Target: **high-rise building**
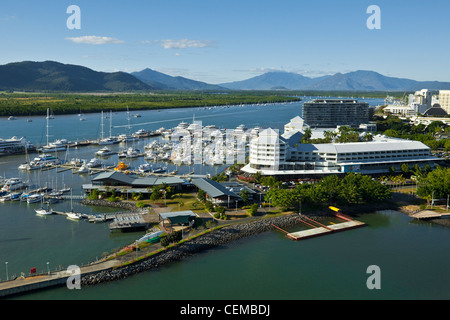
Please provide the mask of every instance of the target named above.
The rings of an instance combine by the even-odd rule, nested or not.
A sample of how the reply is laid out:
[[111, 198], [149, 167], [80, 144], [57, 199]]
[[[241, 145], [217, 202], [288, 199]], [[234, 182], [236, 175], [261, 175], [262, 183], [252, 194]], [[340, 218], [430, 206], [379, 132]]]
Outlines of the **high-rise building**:
[[330, 128], [344, 125], [352, 127], [359, 127], [360, 124], [369, 123], [369, 107], [368, 103], [362, 102], [358, 102], [357, 100], [349, 99], [316, 99], [311, 101], [310, 101], [303, 104], [303, 109], [302, 116], [306, 124], [312, 127]]
[[439, 93], [439, 103], [441, 107], [441, 108], [445, 110], [447, 114], [450, 114], [450, 90], [440, 90]]

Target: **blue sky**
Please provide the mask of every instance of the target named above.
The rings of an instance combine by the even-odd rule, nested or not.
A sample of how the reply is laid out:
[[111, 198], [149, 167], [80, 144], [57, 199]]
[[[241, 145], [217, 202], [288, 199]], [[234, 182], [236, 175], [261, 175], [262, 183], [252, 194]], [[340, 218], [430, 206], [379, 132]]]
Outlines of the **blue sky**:
[[[138, 71], [149, 68], [175, 76], [179, 75], [211, 83], [219, 83], [246, 79], [274, 69], [295, 72], [311, 77], [358, 70], [373, 70], [385, 75], [420, 80], [450, 81], [450, 0], [419, 1], [415, 0], [316, 0], [312, 1], [294, 0], [133, 0], [126, 1], [81, 0], [18, 0], [0, 3], [0, 64], [26, 60], [39, 61], [51, 60], [84, 66], [100, 71]], [[78, 5], [81, 10], [81, 30], [68, 30], [66, 23], [70, 15], [65, 12], [70, 5]], [[370, 5], [378, 5], [381, 10], [381, 30], [369, 30], [365, 24], [370, 15], [366, 11]]]

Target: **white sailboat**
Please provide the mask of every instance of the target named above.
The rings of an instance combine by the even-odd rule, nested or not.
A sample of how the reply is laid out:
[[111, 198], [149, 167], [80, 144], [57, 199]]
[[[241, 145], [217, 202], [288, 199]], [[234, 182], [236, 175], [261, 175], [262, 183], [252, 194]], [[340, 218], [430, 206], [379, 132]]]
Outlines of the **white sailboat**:
[[53, 214], [53, 210], [49, 208], [48, 204], [46, 209], [45, 207], [44, 209], [43, 202], [43, 196], [41, 200], [42, 201], [42, 205], [41, 208], [37, 209], [35, 209], [36, 214], [40, 216], [46, 216], [51, 215]]
[[80, 220], [82, 218], [80, 214], [72, 212], [67, 212], [69, 213], [66, 213], [68, 219], [76, 221]]
[[47, 114], [46, 123], [47, 121], [46, 128], [46, 134], [47, 138], [46, 145], [42, 147], [40, 151], [44, 153], [56, 152], [61, 151], [65, 151], [68, 147], [70, 144], [70, 142], [64, 139], [57, 140], [53, 143], [49, 143], [49, 120], [50, 118], [49, 113], [49, 109], [47, 109]]
[[71, 210], [70, 212], [66, 212], [66, 215], [67, 219], [75, 221], [81, 220], [82, 216], [81, 214], [77, 213], [74, 212], [73, 207], [73, 194], [71, 191]]
[[53, 213], [52, 209], [47, 208], [47, 209], [42, 207], [43, 208], [38, 209], [35, 209], [36, 214], [42, 216], [52, 215]]

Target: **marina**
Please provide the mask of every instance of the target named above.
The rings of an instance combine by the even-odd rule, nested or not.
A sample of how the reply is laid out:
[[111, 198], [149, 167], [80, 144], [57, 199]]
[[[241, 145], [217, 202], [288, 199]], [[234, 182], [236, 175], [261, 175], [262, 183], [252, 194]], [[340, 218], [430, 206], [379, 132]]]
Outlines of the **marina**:
[[[67, 219], [63, 214], [70, 211], [67, 200], [71, 200], [71, 195], [66, 193], [60, 197], [64, 200], [49, 206], [54, 213], [47, 216], [38, 216], [35, 211], [41, 207], [40, 203], [29, 204], [19, 201], [8, 201], [1, 203], [0, 228], [4, 245], [0, 247], [1, 256], [8, 262], [9, 277], [36, 266], [46, 275], [46, 262], [50, 262], [51, 275], [58, 265], [68, 266], [72, 264], [86, 265], [86, 261], [93, 261], [103, 252], [127, 245], [146, 235], [142, 232], [111, 232], [108, 223], [89, 223], [96, 216], [99, 220], [106, 215], [111, 223], [118, 210], [79, 205], [84, 193], [79, 186], [89, 183], [94, 174], [77, 174], [75, 169], [81, 167], [82, 159], [88, 163], [102, 146], [86, 142], [93, 141], [98, 133], [95, 129], [99, 116], [86, 114], [85, 121], [79, 122], [76, 116], [57, 116], [52, 121], [52, 133], [59, 138], [66, 134], [64, 128], [76, 120], [80, 125], [79, 134], [66, 135], [67, 141], [83, 141], [83, 143], [56, 154], [63, 163], [32, 171], [16, 170], [25, 157], [20, 155], [3, 157], [0, 172], [3, 177], [15, 176], [40, 187], [47, 186], [59, 191], [64, 185], [73, 189], [74, 211], [87, 215], [78, 222]], [[224, 265], [231, 270], [239, 267], [243, 275], [235, 274], [240, 282], [260, 283], [255, 277], [268, 279], [267, 288], [278, 288], [277, 283], [285, 284], [286, 298], [303, 294], [297, 290], [301, 286], [311, 294], [316, 286], [310, 286], [296, 279], [285, 282], [277, 270], [269, 266], [255, 274], [254, 260], [271, 253], [271, 259], [282, 261], [291, 275], [301, 273], [309, 274], [318, 268], [325, 268], [322, 264], [310, 266], [304, 257], [310, 257], [311, 250], [325, 262], [337, 251], [344, 256], [354, 254], [362, 256], [366, 253], [376, 262], [383, 260], [388, 253], [376, 251], [377, 255], [372, 254], [370, 237], [392, 232], [396, 235], [398, 227], [412, 232], [408, 246], [415, 246], [415, 229], [421, 229], [422, 225], [398, 226], [398, 221], [389, 216], [392, 226], [383, 225], [388, 215], [377, 214], [373, 219], [370, 215], [357, 219], [371, 226], [380, 225], [377, 230], [365, 227], [362, 232], [336, 232], [333, 241], [327, 241], [327, 237], [318, 237], [313, 241], [302, 241], [300, 245], [293, 241], [284, 241], [277, 232], [268, 234], [251, 241], [227, 249], [226, 260], [220, 252], [213, 251], [195, 258], [185, 264], [186, 272], [169, 268], [157, 277], [152, 273], [140, 274], [137, 279], [147, 284], [153, 284], [159, 293], [158, 297], [181, 298], [191, 293], [182, 289], [174, 295], [167, 296], [163, 289], [167, 284], [176, 285], [182, 278], [189, 287], [199, 283], [190, 281], [191, 272], [205, 272], [215, 265]], [[151, 116], [151, 122], [168, 121], [167, 127], [176, 127], [182, 118], [189, 123], [195, 111], [195, 119], [207, 119], [205, 126], [213, 123], [223, 128], [234, 128], [241, 123], [242, 114], [262, 114], [259, 118], [255, 116], [246, 124], [249, 128], [279, 125], [280, 131], [287, 119], [298, 113], [298, 106], [286, 104], [281, 110], [279, 105], [250, 108], [234, 108], [207, 110], [170, 110], [162, 112], [142, 112], [142, 119]], [[179, 177], [194, 172], [199, 175], [214, 174], [223, 170], [224, 166], [177, 165], [168, 161], [152, 162], [140, 157], [136, 159], [121, 159], [130, 173], [146, 163], [153, 164], [153, 169], [167, 167], [167, 172], [154, 175], [167, 175], [177, 169]], [[112, 172], [119, 164], [118, 152], [125, 149], [125, 142], [107, 145], [114, 154], [101, 158], [103, 166], [91, 169], [92, 173], [107, 169], [103, 172]], [[158, 298], [147, 291], [136, 288], [135, 280], [131, 279], [116, 283], [130, 297]], [[22, 132], [28, 132], [27, 137], [37, 145], [42, 131], [25, 127], [35, 125], [40, 128], [45, 127], [44, 121], [36, 118], [30, 123], [16, 119], [17, 126], [23, 125]], [[56, 295], [70, 298], [75, 294], [63, 287], [33, 294], [27, 294], [23, 298], [46, 298]], [[109, 285], [83, 289], [81, 294], [85, 298], [102, 295], [115, 296]], [[163, 135], [133, 141], [136, 148], [142, 150], [154, 140], [163, 146], [168, 142]], [[248, 291], [238, 296], [244, 298], [249, 293], [256, 297], [269, 298], [270, 296], [244, 288]], [[229, 297], [230, 289], [221, 293], [214, 293], [214, 297]], [[446, 235], [435, 227], [434, 233], [444, 240]], [[284, 263], [294, 259], [304, 261], [303, 265]], [[8, 131], [0, 126], [0, 136], [9, 136]], [[158, 122], [147, 129], [156, 131], [162, 123]], [[0, 276], [3, 282], [6, 274], [4, 263]], [[75, 167], [71, 167], [71, 159], [78, 159]], [[231, 291], [236, 292], [243, 289], [236, 285]], [[383, 293], [389, 297], [389, 288], [385, 287]], [[271, 114], [270, 120], [263, 115], [263, 111]], [[269, 281], [274, 275], [277, 279], [276, 283]], [[318, 273], [311, 275], [319, 278], [324, 274]], [[230, 284], [224, 283], [219, 279], [219, 283], [225, 287]], [[232, 263], [236, 259], [242, 262], [238, 265]], [[436, 259], [430, 250], [430, 260]], [[399, 219], [407, 224], [406, 216]], [[406, 246], [398, 250], [409, 251]], [[233, 119], [233, 112], [240, 117]], [[87, 135], [81, 139], [80, 132]], [[56, 176], [60, 186], [55, 185]], [[344, 250], [352, 247], [351, 253]], [[346, 283], [352, 277], [346, 276]], [[217, 112], [213, 118], [211, 112]], [[440, 245], [448, 242], [439, 241]], [[443, 270], [436, 270], [437, 275]], [[115, 115], [115, 119], [123, 118]], [[199, 263], [208, 267], [201, 267]]]

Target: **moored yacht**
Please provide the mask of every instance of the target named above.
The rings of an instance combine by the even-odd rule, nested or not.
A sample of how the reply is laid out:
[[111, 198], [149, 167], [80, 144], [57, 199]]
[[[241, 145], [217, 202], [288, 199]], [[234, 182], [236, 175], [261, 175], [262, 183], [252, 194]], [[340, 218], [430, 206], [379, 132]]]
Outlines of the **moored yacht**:
[[90, 172], [89, 171], [89, 168], [85, 162], [83, 162], [83, 163], [79, 169], [78, 168], [77, 173], [81, 174], [86, 173]]
[[68, 147], [69, 147], [71, 143], [65, 139], [60, 139], [43, 147], [39, 150], [44, 153], [48, 153], [62, 151], [66, 151]]
[[115, 152], [111, 151], [108, 147], [104, 147], [95, 153], [97, 154], [95, 155], [100, 156], [109, 156], [115, 154]]
[[46, 209], [42, 207], [42, 208], [39, 209], [35, 209], [36, 214], [42, 216], [52, 215], [53, 213], [53, 211], [52, 210], [48, 208]]
[[115, 138], [109, 137], [110, 138], [106, 138], [99, 140], [98, 144], [101, 145], [109, 145], [116, 144], [120, 142], [119, 140]]
[[150, 164], [146, 163], [141, 165], [140, 164], [138, 171], [144, 173], [153, 171], [152, 170], [152, 166]]
[[43, 195], [41, 194], [31, 194], [33, 195], [28, 195], [27, 198], [27, 203], [29, 204], [34, 203], [41, 202], [43, 198]]
[[91, 159], [89, 163], [87, 165], [88, 168], [92, 168], [99, 167], [103, 164], [102, 163], [99, 159], [94, 158], [92, 159]]
[[66, 213], [66, 215], [68, 219], [76, 221], [81, 219], [82, 218], [81, 214], [75, 213], [73, 211], [71, 212]]
[[26, 183], [21, 180], [23, 179], [17, 178], [10, 178], [12, 179], [8, 179], [2, 188], [1, 191], [4, 191], [9, 192], [25, 188], [27, 185]]

